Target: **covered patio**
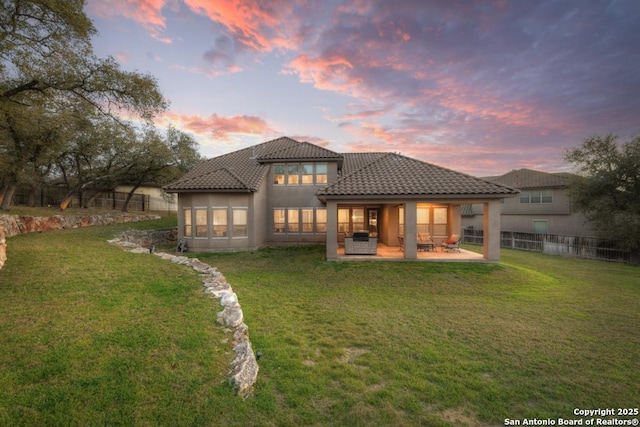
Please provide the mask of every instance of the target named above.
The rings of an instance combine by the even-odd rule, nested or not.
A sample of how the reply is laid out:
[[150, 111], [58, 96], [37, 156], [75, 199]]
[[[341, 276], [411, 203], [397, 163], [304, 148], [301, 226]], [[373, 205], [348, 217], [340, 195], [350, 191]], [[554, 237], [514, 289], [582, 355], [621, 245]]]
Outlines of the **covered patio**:
[[[355, 171], [348, 173], [330, 185], [318, 191], [317, 196], [326, 205], [326, 256], [328, 260], [367, 259], [380, 259], [452, 261], [465, 262], [475, 261], [498, 262], [500, 258], [500, 221], [501, 199], [517, 196], [518, 190], [457, 172], [394, 153], [386, 153], [363, 167], [358, 167], [353, 158], [354, 165], [344, 164]], [[419, 235], [428, 234], [437, 248], [442, 241], [461, 234], [461, 207], [466, 204], [482, 204], [484, 214], [482, 255], [462, 250], [458, 253], [426, 252], [420, 251], [418, 244]], [[344, 244], [346, 238], [359, 231], [367, 231], [377, 240], [377, 250], [355, 255], [350, 249], [345, 255]], [[401, 250], [401, 239], [405, 250]]]
[[406, 261], [429, 262], [477, 262], [484, 263], [493, 262], [484, 258], [483, 254], [460, 248], [460, 252], [452, 252], [442, 251], [439, 247], [434, 251], [418, 251], [415, 259], [407, 259], [402, 248], [398, 246], [389, 246], [383, 243], [378, 243], [376, 255], [346, 255], [344, 246], [338, 246], [336, 261], [342, 262], [365, 261]]

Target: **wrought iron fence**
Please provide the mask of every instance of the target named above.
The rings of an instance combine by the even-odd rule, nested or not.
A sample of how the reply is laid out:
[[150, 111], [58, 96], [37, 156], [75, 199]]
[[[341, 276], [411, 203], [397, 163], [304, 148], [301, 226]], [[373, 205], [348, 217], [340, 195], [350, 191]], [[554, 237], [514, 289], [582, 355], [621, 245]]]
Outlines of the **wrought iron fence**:
[[[531, 233], [507, 231], [501, 231], [501, 247], [506, 248], [520, 250], [542, 252], [547, 254], [571, 256], [583, 258], [630, 263], [630, 251], [620, 249], [615, 241], [586, 237]], [[463, 228], [463, 243], [474, 244], [483, 244], [483, 230]]]

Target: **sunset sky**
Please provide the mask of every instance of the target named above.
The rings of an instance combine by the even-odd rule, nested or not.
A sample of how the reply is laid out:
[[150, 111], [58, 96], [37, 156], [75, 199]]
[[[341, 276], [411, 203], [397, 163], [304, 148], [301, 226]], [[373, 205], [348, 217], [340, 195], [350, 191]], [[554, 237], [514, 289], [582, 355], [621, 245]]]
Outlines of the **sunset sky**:
[[319, 0], [297, 1], [231, 0], [87, 0], [86, 12], [99, 30], [93, 44], [99, 56], [114, 56], [125, 67], [154, 75], [171, 108], [155, 122], [161, 127], [170, 124], [195, 136], [205, 157], [215, 156], [282, 136], [319, 144], [337, 152], [392, 151], [477, 176], [496, 175], [524, 167], [550, 172], [567, 170], [563, 154], [592, 134], [617, 133], [624, 140], [640, 133], [640, 0], [517, 1], [417, 0]]

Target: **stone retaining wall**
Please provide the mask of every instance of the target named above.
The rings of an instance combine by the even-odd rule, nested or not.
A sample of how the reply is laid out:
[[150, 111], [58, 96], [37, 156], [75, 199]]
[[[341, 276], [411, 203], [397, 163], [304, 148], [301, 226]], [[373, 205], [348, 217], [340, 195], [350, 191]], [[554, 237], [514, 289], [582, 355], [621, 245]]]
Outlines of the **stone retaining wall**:
[[177, 243], [178, 233], [177, 227], [163, 230], [129, 230], [123, 233], [119, 236], [119, 240], [133, 243], [142, 247], [149, 248], [154, 246], [169, 245]]
[[137, 214], [120, 213], [118, 214], [100, 214], [76, 216], [68, 216], [56, 215], [49, 217], [21, 216], [17, 215], [0, 215], [0, 269], [2, 268], [7, 258], [6, 251], [6, 237], [11, 237], [19, 234], [71, 228], [78, 228], [92, 226], [107, 225], [117, 223], [124, 223], [160, 219], [159, 215]]
[[[234, 357], [229, 375], [229, 381], [237, 395], [244, 397], [251, 395], [254, 385], [257, 380], [258, 368], [257, 360], [252, 348], [248, 332], [248, 327], [244, 322], [243, 313], [237, 296], [223, 275], [217, 269], [206, 264], [195, 258], [174, 255], [162, 252], [153, 252], [156, 256], [175, 263], [189, 266], [202, 275], [204, 292], [218, 299], [220, 304], [224, 308], [217, 314], [217, 320], [232, 337]], [[130, 230], [108, 242], [127, 248], [131, 253], [150, 254], [149, 245], [151, 241], [147, 235], [134, 230]], [[143, 247], [137, 242], [147, 242], [147, 248]], [[171, 232], [173, 230], [158, 231], [159, 234]]]

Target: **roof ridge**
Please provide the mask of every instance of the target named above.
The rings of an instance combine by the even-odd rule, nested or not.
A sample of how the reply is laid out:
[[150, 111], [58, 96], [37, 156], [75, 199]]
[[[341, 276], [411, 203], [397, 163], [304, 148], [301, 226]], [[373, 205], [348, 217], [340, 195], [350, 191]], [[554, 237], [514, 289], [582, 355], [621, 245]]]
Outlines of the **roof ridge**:
[[224, 171], [228, 173], [229, 174], [241, 184], [245, 187], [249, 189], [249, 185], [241, 179], [239, 178], [237, 174], [236, 174], [230, 169], [226, 167], [222, 167], [212, 172]]

